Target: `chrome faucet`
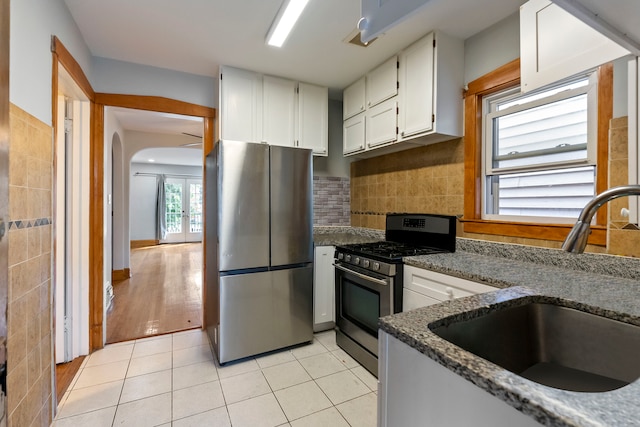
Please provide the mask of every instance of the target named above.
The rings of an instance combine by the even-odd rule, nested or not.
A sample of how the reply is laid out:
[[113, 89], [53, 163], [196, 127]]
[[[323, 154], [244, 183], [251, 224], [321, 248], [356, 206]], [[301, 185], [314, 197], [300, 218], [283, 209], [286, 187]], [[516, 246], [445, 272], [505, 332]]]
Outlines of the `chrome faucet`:
[[580, 214], [576, 223], [566, 238], [561, 248], [568, 252], [579, 253], [583, 253], [586, 246], [588, 237], [590, 233], [590, 222], [598, 209], [607, 202], [616, 198], [624, 196], [636, 196], [640, 195], [640, 185], [624, 185], [610, 188], [597, 195], [585, 205]]

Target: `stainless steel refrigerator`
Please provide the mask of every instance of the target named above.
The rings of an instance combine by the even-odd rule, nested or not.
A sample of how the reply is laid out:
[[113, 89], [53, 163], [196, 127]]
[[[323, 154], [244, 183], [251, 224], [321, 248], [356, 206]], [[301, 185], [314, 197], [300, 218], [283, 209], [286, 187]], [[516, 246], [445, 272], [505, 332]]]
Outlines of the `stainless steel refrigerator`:
[[313, 253], [312, 220], [312, 150], [233, 141], [219, 141], [206, 159], [205, 288], [204, 313], [206, 329], [219, 362], [223, 363], [309, 341], [313, 339]]

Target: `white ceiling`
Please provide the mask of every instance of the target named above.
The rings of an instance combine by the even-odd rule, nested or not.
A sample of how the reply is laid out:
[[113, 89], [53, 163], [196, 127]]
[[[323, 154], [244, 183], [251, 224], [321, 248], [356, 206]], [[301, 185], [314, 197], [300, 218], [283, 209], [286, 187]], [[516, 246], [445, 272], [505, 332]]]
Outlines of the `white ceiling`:
[[134, 155], [131, 160], [132, 163], [159, 164], [168, 165], [202, 166], [202, 151], [200, 146], [193, 148], [169, 147], [161, 147], [145, 149], [141, 150]]
[[[466, 39], [517, 11], [524, 0], [430, 0], [410, 17], [365, 48], [345, 43], [347, 36], [353, 32], [360, 17], [360, 0], [311, 0], [289, 38], [281, 49], [267, 46], [264, 39], [283, 1], [277, 0], [64, 0], [79, 28], [92, 55], [217, 78], [219, 65], [227, 65], [330, 87], [330, 97], [340, 99], [342, 90], [366, 72], [429, 32], [437, 29], [462, 39]], [[116, 108], [116, 115], [124, 129], [148, 132], [202, 134], [202, 123], [172, 115]], [[144, 154], [158, 158], [157, 163], [179, 158], [177, 153], [164, 154], [148, 152]]]
[[355, 28], [360, 15], [360, 0], [311, 0], [282, 49], [265, 45], [265, 36], [283, 0], [190, 0], [186, 1], [166, 0], [64, 0], [68, 7], [93, 55], [213, 77], [217, 76], [219, 65], [223, 64], [327, 86], [336, 94], [367, 71], [432, 30], [438, 29], [460, 38], [465, 39], [517, 11], [524, 0], [431, 0], [414, 14], [366, 48], [342, 42]]

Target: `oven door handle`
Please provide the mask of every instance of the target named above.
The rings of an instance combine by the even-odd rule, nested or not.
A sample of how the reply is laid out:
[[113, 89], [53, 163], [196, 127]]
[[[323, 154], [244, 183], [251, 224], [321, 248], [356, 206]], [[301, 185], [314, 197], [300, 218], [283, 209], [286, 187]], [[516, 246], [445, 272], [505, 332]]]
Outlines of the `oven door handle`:
[[389, 284], [387, 280], [379, 279], [365, 275], [350, 269], [341, 266], [336, 264], [333, 264], [335, 268], [354, 275], [364, 280], [370, 281], [384, 286], [388, 286]]

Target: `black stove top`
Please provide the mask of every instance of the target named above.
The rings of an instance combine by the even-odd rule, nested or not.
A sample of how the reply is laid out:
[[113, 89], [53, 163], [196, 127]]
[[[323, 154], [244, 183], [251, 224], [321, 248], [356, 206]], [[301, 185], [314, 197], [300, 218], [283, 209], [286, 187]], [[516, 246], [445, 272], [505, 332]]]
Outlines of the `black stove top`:
[[390, 262], [401, 262], [402, 257], [423, 255], [446, 252], [446, 250], [437, 248], [416, 246], [399, 242], [387, 241], [381, 241], [372, 243], [343, 245], [339, 247], [343, 252], [348, 253], [366, 256], [383, 261]]
[[[387, 214], [386, 220], [385, 241], [361, 244], [353, 244], [337, 246], [336, 257], [338, 261], [378, 271], [381, 262], [389, 264], [402, 264], [402, 257], [455, 252], [456, 228], [456, 217], [452, 216], [428, 214], [405, 214]], [[379, 261], [373, 263], [369, 260]]]

